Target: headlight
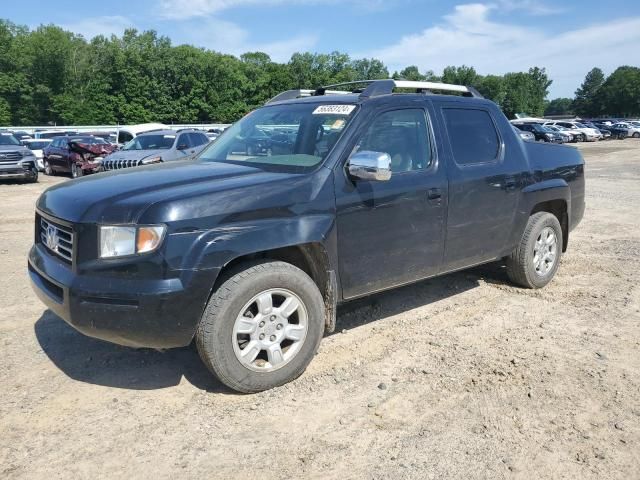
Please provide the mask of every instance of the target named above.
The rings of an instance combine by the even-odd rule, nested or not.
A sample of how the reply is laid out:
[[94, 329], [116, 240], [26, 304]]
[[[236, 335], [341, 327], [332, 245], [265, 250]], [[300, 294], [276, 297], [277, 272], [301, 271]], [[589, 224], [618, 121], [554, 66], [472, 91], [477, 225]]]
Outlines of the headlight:
[[99, 227], [100, 258], [112, 258], [126, 256], [154, 251], [161, 244], [167, 227], [163, 225], [156, 225], [154, 226], [103, 226]]
[[161, 156], [152, 156], [154, 157], [149, 157], [142, 160], [141, 163], [143, 165], [147, 165], [151, 164], [160, 163], [162, 162], [162, 160]]

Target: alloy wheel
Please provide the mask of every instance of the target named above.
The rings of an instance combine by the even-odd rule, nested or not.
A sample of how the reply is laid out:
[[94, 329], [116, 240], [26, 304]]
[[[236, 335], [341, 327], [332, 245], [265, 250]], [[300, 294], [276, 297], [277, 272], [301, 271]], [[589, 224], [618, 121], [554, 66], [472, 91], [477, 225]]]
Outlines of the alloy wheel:
[[233, 328], [232, 339], [234, 352], [239, 362], [245, 367], [253, 371], [268, 372], [276, 370], [284, 366], [292, 360], [300, 350], [306, 337], [308, 329], [308, 312], [300, 297], [287, 289], [270, 289], [259, 293], [246, 303], [237, 317]]
[[536, 274], [540, 276], [544, 276], [553, 269], [557, 258], [557, 237], [555, 231], [550, 227], [545, 227], [540, 233], [534, 245], [534, 253], [532, 261]]

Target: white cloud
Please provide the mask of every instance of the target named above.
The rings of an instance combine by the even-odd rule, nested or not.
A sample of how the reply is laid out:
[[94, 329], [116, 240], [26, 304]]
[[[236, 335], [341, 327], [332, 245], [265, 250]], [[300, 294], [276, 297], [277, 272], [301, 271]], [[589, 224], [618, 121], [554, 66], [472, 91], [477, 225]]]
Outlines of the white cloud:
[[188, 18], [210, 16], [221, 12], [227, 10], [239, 7], [258, 6], [258, 7], [273, 6], [311, 5], [316, 4], [326, 5], [330, 3], [351, 4], [362, 10], [379, 10], [399, 0], [160, 0], [160, 11], [162, 17], [172, 19], [184, 19]]
[[134, 28], [133, 22], [124, 16], [99, 16], [97, 17], [88, 17], [69, 23], [62, 24], [61, 27], [65, 29], [84, 36], [85, 38], [90, 39], [99, 35], [109, 36], [113, 34], [120, 35], [128, 28]]
[[640, 17], [630, 17], [620, 20], [599, 23], [572, 30], [548, 32], [535, 28], [493, 21], [491, 17], [496, 8], [496, 4], [475, 4], [457, 5], [452, 13], [444, 17], [442, 22], [421, 32], [403, 37], [394, 45], [360, 54], [364, 56], [379, 58], [387, 64], [392, 71], [414, 64], [422, 70], [442, 71], [445, 66], [466, 64], [475, 67], [480, 74], [500, 74], [512, 71], [523, 71], [532, 66], [546, 67], [549, 75], [554, 82], [550, 89], [552, 96], [571, 96], [591, 67], [598, 66], [609, 72], [622, 64], [637, 63], [637, 54], [634, 58], [635, 45], [640, 44]]
[[310, 50], [314, 48], [319, 38], [313, 34], [306, 34], [269, 42], [257, 42], [251, 39], [249, 32], [235, 23], [214, 17], [210, 17], [202, 20], [198, 20], [198, 28], [194, 28], [190, 22], [180, 23], [173, 28], [172, 39], [177, 43], [185, 43], [239, 56], [243, 53], [254, 51], [260, 51], [269, 54], [274, 61], [287, 62], [294, 52]]

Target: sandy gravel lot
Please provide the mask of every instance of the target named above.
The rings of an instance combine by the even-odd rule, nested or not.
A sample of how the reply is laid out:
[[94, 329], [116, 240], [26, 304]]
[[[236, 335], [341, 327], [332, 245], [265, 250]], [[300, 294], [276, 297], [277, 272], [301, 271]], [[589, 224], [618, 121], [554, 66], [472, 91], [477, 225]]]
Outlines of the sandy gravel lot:
[[511, 287], [501, 267], [485, 266], [375, 296], [340, 309], [338, 333], [325, 337], [318, 355], [301, 379], [276, 390], [248, 396], [233, 394], [214, 381], [191, 348], [163, 352], [128, 349], [84, 337], [45, 309], [31, 291], [26, 274], [26, 255], [32, 241], [34, 201], [47, 186], [68, 179], [44, 177], [35, 185], [0, 183], [0, 478], [217, 478], [496, 479], [507, 478], [628, 479], [640, 477], [640, 141], [631, 139], [581, 145], [587, 164], [587, 212], [584, 220], [574, 233], [556, 279], [540, 292]]

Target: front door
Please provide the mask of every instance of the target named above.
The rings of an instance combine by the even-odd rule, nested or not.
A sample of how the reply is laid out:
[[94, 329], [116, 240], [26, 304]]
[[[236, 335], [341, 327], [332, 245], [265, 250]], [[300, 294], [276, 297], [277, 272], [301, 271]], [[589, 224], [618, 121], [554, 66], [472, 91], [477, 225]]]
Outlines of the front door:
[[438, 161], [431, 128], [426, 110], [419, 108], [407, 108], [381, 112], [373, 118], [356, 143], [354, 151], [372, 151], [388, 153], [392, 160], [392, 175], [389, 181], [366, 181], [350, 178], [345, 169], [336, 171], [336, 198], [339, 266], [343, 298], [352, 298], [406, 283], [435, 274], [439, 271], [443, 256], [444, 222], [447, 205], [447, 186], [446, 171]]

